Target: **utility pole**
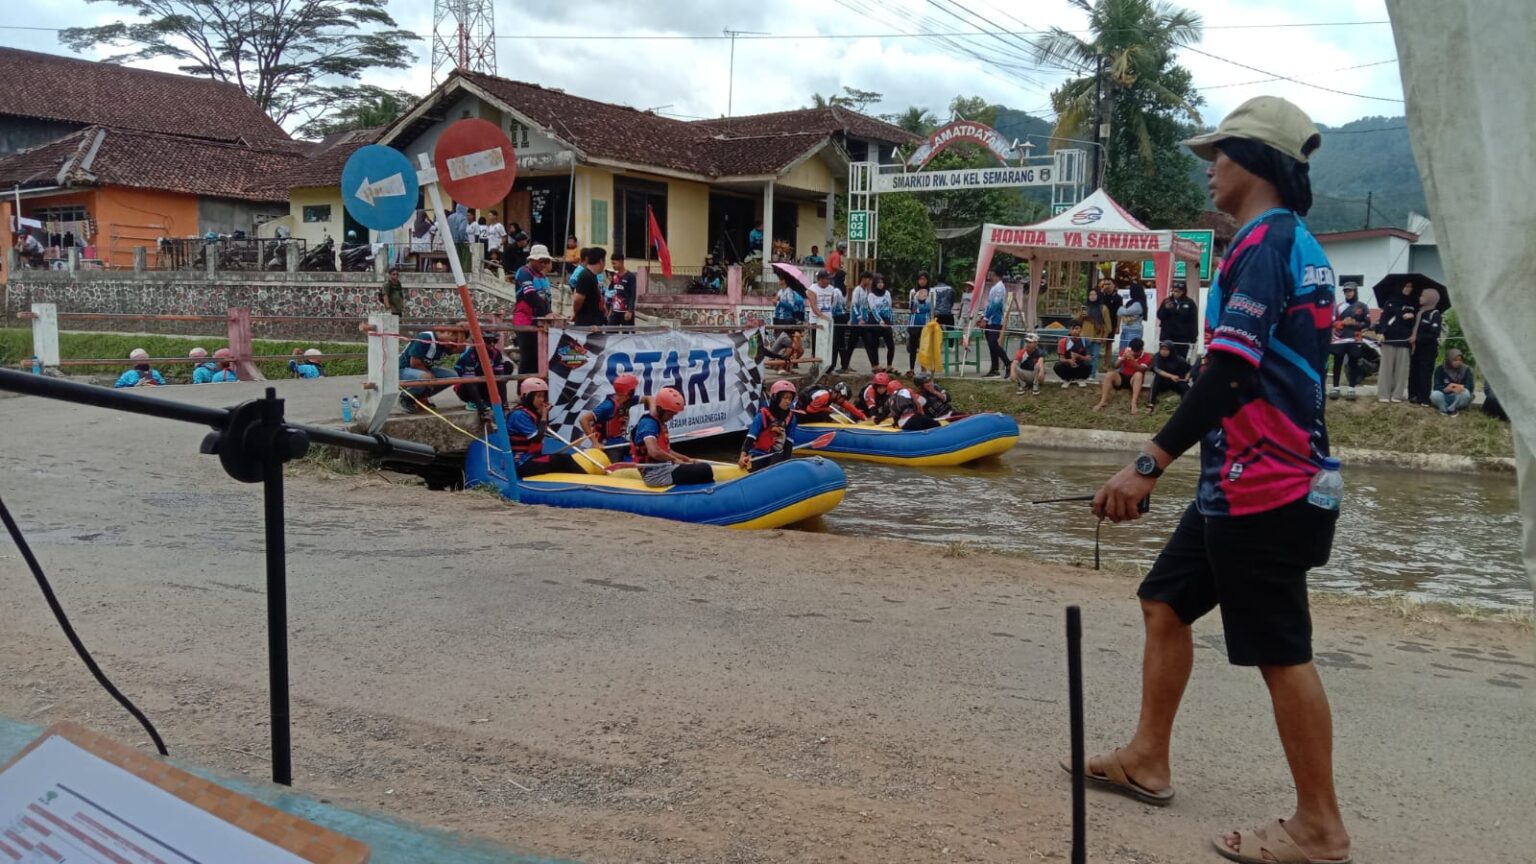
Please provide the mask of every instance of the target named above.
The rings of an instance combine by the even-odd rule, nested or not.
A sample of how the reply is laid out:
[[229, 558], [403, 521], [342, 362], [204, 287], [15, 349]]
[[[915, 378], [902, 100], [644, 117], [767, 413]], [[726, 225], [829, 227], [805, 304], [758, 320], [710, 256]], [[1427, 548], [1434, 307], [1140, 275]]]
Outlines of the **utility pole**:
[[1103, 165], [1104, 159], [1104, 146], [1102, 142], [1102, 132], [1104, 123], [1102, 112], [1102, 83], [1104, 59], [1103, 55], [1096, 55], [1096, 64], [1093, 120], [1094, 126], [1092, 139], [1098, 145], [1092, 154], [1093, 162], [1092, 184], [1095, 190], [1102, 186], [1102, 172], [1107, 166]]
[[1372, 205], [1372, 200], [1373, 192], [1368, 190], [1368, 196], [1367, 196], [1364, 228], [1369, 230]]
[[730, 38], [730, 52], [728, 86], [728, 100], [727, 117], [732, 116], [733, 106], [734, 71], [734, 55], [735, 43], [738, 36], [766, 36], [771, 34], [753, 31], [742, 31], [725, 28], [722, 32]]

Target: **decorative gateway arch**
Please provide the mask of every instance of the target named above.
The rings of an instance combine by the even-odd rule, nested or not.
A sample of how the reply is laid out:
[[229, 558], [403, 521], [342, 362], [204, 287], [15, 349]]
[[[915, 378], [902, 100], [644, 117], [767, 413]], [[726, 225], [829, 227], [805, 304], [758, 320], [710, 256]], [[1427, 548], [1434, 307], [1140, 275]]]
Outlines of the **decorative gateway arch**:
[[[924, 192], [969, 189], [1045, 187], [1051, 188], [1053, 210], [1076, 203], [1082, 195], [1087, 152], [1080, 149], [1060, 150], [1040, 157], [1030, 156], [1031, 144], [1021, 145], [986, 124], [958, 118], [935, 131], [903, 162], [884, 164], [874, 161], [852, 162], [849, 169], [848, 255], [851, 259], [871, 261], [878, 259], [879, 195], [892, 192]], [[923, 170], [924, 166], [943, 151], [959, 143], [976, 144], [990, 152], [999, 161], [998, 167], [945, 170]]]

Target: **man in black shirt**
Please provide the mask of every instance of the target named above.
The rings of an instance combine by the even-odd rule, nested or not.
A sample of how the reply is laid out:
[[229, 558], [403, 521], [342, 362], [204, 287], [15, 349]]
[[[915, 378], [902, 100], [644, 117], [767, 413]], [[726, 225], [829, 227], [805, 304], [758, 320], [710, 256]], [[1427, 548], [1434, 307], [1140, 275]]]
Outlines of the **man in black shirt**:
[[1196, 341], [1198, 322], [1198, 311], [1195, 302], [1188, 297], [1185, 281], [1174, 281], [1169, 297], [1159, 306], [1157, 313], [1161, 339], [1173, 345], [1173, 351], [1187, 360], [1191, 349]]
[[1330, 348], [1332, 360], [1332, 386], [1329, 392], [1329, 398], [1340, 398], [1340, 372], [1348, 370], [1348, 399], [1356, 399], [1356, 389], [1364, 377], [1361, 361], [1363, 349], [1363, 331], [1371, 326], [1369, 307], [1358, 298], [1358, 284], [1346, 281], [1341, 287], [1344, 301], [1337, 306], [1334, 327], [1334, 340]]
[[579, 327], [602, 327], [608, 323], [605, 300], [598, 276], [603, 270], [607, 253], [600, 247], [590, 247], [582, 251], [582, 265], [576, 268], [572, 275], [573, 295], [573, 325]]
[[625, 258], [622, 253], [617, 252], [611, 256], [611, 280], [612, 294], [609, 306], [608, 326], [626, 326], [633, 325], [635, 308], [637, 284], [635, 274], [627, 270]]
[[1154, 409], [1160, 395], [1169, 392], [1177, 393], [1181, 398], [1187, 395], [1191, 387], [1190, 380], [1191, 365], [1171, 341], [1166, 340], [1161, 343], [1160, 348], [1151, 365], [1152, 376], [1151, 395], [1147, 408], [1148, 414]]

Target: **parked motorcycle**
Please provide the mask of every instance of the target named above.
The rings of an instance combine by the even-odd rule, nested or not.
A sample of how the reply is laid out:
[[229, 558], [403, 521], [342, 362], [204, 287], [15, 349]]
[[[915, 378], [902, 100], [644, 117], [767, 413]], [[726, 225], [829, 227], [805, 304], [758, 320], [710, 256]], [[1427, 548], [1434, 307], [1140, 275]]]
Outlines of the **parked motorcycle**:
[[323, 241], [308, 252], [300, 262], [298, 270], [308, 272], [335, 272], [337, 268], [336, 262], [334, 241], [330, 237], [326, 237]]
[[370, 272], [374, 270], [376, 255], [374, 248], [371, 244], [361, 243], [344, 245], [341, 254], [341, 271], [346, 272]]

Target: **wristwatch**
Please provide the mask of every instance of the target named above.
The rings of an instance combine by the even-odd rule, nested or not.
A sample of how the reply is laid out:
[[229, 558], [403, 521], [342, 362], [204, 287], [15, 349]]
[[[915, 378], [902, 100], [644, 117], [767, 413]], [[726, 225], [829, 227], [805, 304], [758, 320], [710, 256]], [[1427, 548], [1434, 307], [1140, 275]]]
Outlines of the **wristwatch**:
[[1136, 473], [1142, 476], [1150, 478], [1158, 478], [1164, 473], [1163, 469], [1158, 467], [1157, 463], [1153, 456], [1143, 453], [1138, 455], [1134, 461], [1133, 466]]

